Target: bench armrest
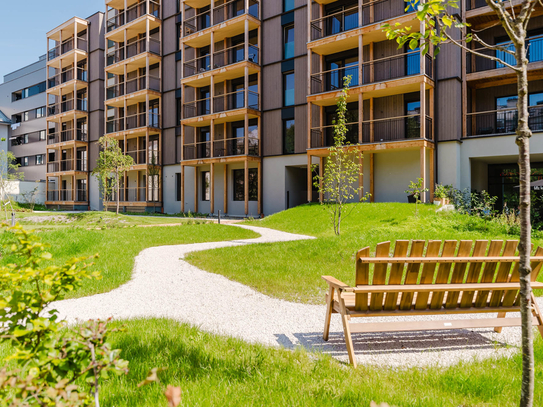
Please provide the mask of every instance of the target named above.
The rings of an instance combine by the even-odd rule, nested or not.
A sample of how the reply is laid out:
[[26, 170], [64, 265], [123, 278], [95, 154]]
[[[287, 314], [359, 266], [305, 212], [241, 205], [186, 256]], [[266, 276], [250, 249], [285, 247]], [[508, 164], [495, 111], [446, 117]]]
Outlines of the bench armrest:
[[322, 276], [322, 279], [326, 281], [329, 285], [329, 286], [337, 289], [341, 292], [342, 291], [353, 291], [353, 288], [331, 276]]

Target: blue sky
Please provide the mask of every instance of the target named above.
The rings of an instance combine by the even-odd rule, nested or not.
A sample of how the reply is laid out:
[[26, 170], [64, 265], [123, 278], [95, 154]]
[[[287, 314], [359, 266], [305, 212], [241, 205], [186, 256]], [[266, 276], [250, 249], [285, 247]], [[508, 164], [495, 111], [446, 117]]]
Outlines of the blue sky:
[[37, 61], [40, 55], [46, 54], [46, 33], [67, 20], [75, 16], [85, 18], [99, 11], [105, 11], [105, 0], [16, 0], [12, 1], [2, 0], [0, 7], [0, 84], [4, 75]]

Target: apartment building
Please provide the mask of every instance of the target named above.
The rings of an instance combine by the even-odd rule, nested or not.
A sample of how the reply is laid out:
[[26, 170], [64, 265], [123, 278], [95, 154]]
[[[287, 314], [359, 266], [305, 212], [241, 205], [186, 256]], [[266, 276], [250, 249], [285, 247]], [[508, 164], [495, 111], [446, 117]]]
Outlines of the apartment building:
[[46, 178], [45, 154], [46, 146], [46, 92], [45, 71], [46, 61], [45, 54], [36, 62], [4, 76], [3, 82], [0, 86], [0, 110], [4, 115], [0, 114], [2, 138], [7, 139], [2, 144], [2, 149], [10, 151], [14, 154], [26, 181], [40, 181]]
[[[430, 200], [435, 182], [490, 192], [499, 197], [499, 204], [514, 203], [518, 174], [514, 136], [516, 117], [515, 77], [504, 65], [471, 55], [452, 45], [444, 45], [436, 58], [407, 48], [399, 49], [396, 43], [387, 40], [381, 28], [384, 23], [412, 26], [412, 30], [422, 30], [412, 7], [399, 0], [267, 0], [105, 0], [105, 13], [99, 12], [86, 19], [73, 18], [48, 33], [47, 59], [41, 61], [41, 82], [46, 81], [47, 92], [29, 99], [45, 98], [47, 141], [42, 142], [47, 161], [48, 205], [75, 209], [102, 209], [98, 181], [90, 175], [99, 155], [98, 139], [105, 134], [117, 139], [124, 153], [133, 157], [134, 165], [121, 180], [120, 205], [130, 211], [196, 212], [258, 217], [321, 199], [313, 185], [314, 171], [322, 173], [333, 139], [336, 102], [345, 76], [351, 77], [348, 99], [348, 140], [361, 154], [362, 172], [358, 181], [373, 202], [408, 201], [404, 189], [419, 177], [430, 190], [423, 199]], [[531, 142], [533, 179], [543, 176], [542, 108], [543, 98], [543, 16], [539, 9], [530, 24], [530, 125], [535, 134]], [[460, 4], [459, 15], [481, 31], [489, 44], [507, 43], [505, 33], [484, 0], [467, 0]], [[13, 121], [23, 109], [12, 110], [3, 99], [0, 109]], [[2, 93], [24, 92], [27, 86], [17, 85]]]

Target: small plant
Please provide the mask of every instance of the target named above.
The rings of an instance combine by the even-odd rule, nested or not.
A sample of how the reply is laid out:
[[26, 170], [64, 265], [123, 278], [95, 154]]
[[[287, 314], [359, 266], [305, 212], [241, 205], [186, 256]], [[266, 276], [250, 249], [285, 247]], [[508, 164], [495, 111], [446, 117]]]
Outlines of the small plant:
[[452, 185], [446, 185], [436, 184], [435, 187], [434, 195], [434, 199], [440, 200], [442, 204], [446, 205], [450, 202], [449, 201], [452, 189], [453, 189]]
[[39, 181], [38, 181], [36, 186], [31, 190], [24, 192], [20, 193], [25, 202], [28, 206], [31, 212], [33, 212], [35, 207], [36, 203], [37, 194], [39, 189]]
[[420, 199], [423, 193], [427, 192], [430, 190], [427, 188], [423, 188], [424, 181], [423, 178], [418, 178], [416, 183], [412, 181], [410, 181], [408, 188], [405, 192], [409, 195], [413, 196], [415, 200], [415, 215], [418, 216], [418, 204], [421, 203]]

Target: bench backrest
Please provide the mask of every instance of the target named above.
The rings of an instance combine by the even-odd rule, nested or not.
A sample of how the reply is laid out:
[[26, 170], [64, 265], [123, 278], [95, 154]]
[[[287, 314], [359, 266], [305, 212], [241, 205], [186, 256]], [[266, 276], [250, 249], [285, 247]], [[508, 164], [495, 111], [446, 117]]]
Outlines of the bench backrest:
[[[370, 257], [370, 247], [358, 251], [356, 265], [356, 286], [379, 285], [391, 285], [487, 283], [519, 282], [518, 240], [479, 240], [475, 241], [467, 240], [458, 241], [454, 240], [441, 241], [437, 240], [416, 240], [411, 242], [406, 240], [398, 240], [395, 245], [392, 258], [390, 256], [391, 242], [384, 242], [377, 245], [375, 257]], [[407, 310], [435, 310], [443, 308], [453, 309], [457, 308], [512, 307], [519, 305], [518, 289], [514, 290], [490, 291], [481, 290], [473, 291], [406, 292], [402, 294], [394, 293], [355, 293], [355, 307], [356, 311]], [[541, 261], [532, 261], [532, 281], [535, 281], [543, 264]], [[539, 246], [535, 251], [534, 256], [543, 256], [543, 249]], [[480, 261], [486, 257], [494, 261]], [[416, 258], [408, 261], [407, 257]]]

